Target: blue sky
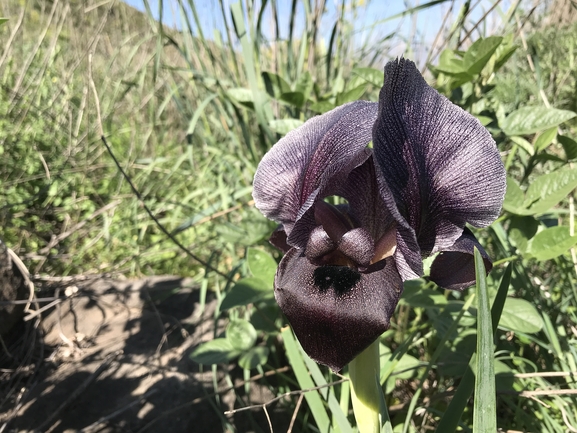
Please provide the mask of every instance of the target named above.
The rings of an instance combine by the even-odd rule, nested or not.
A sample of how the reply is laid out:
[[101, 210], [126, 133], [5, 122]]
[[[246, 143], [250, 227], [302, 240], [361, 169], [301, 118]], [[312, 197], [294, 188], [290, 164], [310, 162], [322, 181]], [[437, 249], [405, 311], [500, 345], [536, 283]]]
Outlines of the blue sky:
[[[416, 32], [422, 37], [418, 39], [425, 41], [425, 45], [432, 42], [451, 3], [448, 1], [416, 14], [413, 18], [408, 16], [401, 20], [382, 21], [407, 9], [431, 0], [355, 0], [365, 5], [359, 9], [359, 14], [354, 22], [356, 31], [357, 42], [361, 43], [367, 38], [378, 40], [385, 35], [398, 30], [400, 35], [408, 36]], [[200, 18], [202, 30], [205, 37], [212, 39], [214, 32], [225, 30], [219, 0], [207, 0], [197, 1], [193, 0]], [[323, 17], [319, 37], [328, 41], [333, 26], [337, 18], [338, 9], [336, 5], [341, 5], [341, 0], [326, 0], [327, 13]], [[163, 22], [171, 27], [182, 28], [177, 0], [163, 0]], [[281, 31], [281, 38], [285, 38], [288, 34], [291, 0], [279, 0], [279, 17], [286, 17], [286, 23], [280, 23]], [[491, 6], [491, 0], [480, 0], [472, 15], [479, 17]], [[144, 0], [123, 0], [128, 4], [144, 12]], [[297, 15], [296, 32], [302, 31], [304, 12], [300, 2], [301, 11]], [[227, 19], [230, 25], [230, 4], [239, 0], [223, 0]], [[159, 0], [149, 0], [149, 4], [154, 14], [158, 17]], [[457, 0], [457, 6], [452, 10], [455, 16], [462, 1]], [[510, 1], [504, 0], [505, 8]], [[270, 13], [270, 4], [267, 8], [267, 13]], [[404, 54], [401, 51], [392, 55]], [[265, 15], [264, 23], [268, 22]]]

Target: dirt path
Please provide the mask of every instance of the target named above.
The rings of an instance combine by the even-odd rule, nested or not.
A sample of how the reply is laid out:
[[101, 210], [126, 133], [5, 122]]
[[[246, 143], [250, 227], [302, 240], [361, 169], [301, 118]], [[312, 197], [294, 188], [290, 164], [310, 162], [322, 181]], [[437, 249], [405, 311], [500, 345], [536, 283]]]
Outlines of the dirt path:
[[[0, 414], [0, 432], [175, 432], [211, 433], [224, 431], [222, 413], [238, 404], [232, 391], [221, 395], [221, 407], [216, 407], [213, 399], [204, 398], [213, 390], [212, 374], [199, 372], [199, 368], [187, 355], [200, 342], [212, 338], [215, 303], [210, 301], [202, 310], [199, 304], [198, 291], [190, 280], [174, 277], [155, 277], [136, 281], [99, 280], [62, 288], [55, 295], [60, 296], [65, 292], [72, 297], [54, 308], [41, 322], [44, 345], [50, 349], [38, 360], [41, 364], [33, 378], [22, 387], [21, 394], [12, 396], [13, 409]], [[268, 424], [261, 410], [238, 413], [232, 420], [238, 432], [268, 431]], [[266, 388], [252, 386], [251, 401], [268, 401], [272, 396]], [[219, 389], [225, 388], [227, 383], [217, 385]]]

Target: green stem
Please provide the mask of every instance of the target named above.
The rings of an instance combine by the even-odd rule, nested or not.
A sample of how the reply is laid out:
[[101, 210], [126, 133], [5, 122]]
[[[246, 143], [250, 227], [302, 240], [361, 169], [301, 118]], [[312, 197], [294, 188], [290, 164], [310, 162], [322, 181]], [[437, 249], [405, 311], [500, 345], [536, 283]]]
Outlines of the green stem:
[[384, 408], [384, 398], [379, 378], [380, 370], [379, 347], [379, 341], [377, 340], [349, 363], [349, 371], [351, 387], [351, 397], [355, 416], [359, 433], [380, 433], [382, 422], [384, 421], [382, 413], [386, 413], [386, 408]]

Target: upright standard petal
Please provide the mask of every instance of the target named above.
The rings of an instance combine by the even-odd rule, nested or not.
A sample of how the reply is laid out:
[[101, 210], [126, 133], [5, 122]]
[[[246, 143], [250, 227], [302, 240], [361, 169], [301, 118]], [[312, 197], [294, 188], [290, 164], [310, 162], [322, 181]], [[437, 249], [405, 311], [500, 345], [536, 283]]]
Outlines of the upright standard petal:
[[[466, 222], [478, 227], [486, 226], [496, 219], [500, 212], [505, 192], [505, 170], [494, 141], [477, 119], [457, 106], [426, 84], [413, 62], [403, 59], [388, 63], [385, 69], [385, 83], [380, 93], [378, 118], [373, 130], [374, 152], [388, 190], [392, 195], [399, 212], [414, 231], [421, 253], [425, 256], [452, 246], [461, 235]], [[403, 238], [407, 243], [411, 242], [409, 230]]]
[[304, 124], [281, 139], [262, 159], [255, 174], [253, 194], [256, 206], [265, 216], [282, 224], [288, 237], [289, 244], [305, 249], [308, 235], [314, 227], [314, 215], [308, 214], [309, 223], [302, 233], [291, 235], [295, 222], [302, 218], [318, 199], [330, 195], [347, 177], [350, 172], [370, 157], [371, 153], [366, 147], [371, 139], [372, 128], [377, 116], [377, 104], [364, 101], [357, 101], [344, 105], [324, 114], [311, 119]]
[[293, 248], [285, 255], [280, 264], [275, 277], [275, 296], [279, 305], [287, 317], [306, 353], [318, 362], [327, 365], [334, 371], [340, 370], [384, 332], [389, 326], [389, 321], [398, 302], [402, 289], [402, 282], [394, 263], [394, 259], [390, 257], [372, 265], [364, 272], [345, 266], [314, 266], [299, 249]]

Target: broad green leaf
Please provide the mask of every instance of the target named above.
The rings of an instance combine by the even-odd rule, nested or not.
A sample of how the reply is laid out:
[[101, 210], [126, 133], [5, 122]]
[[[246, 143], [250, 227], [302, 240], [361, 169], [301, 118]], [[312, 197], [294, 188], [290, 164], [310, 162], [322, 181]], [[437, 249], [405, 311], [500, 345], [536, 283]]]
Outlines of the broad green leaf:
[[309, 108], [313, 111], [321, 114], [329, 111], [335, 108], [336, 106], [335, 104], [329, 101], [321, 101], [311, 104]]
[[231, 88], [226, 91], [229, 96], [235, 100], [242, 103], [248, 103], [246, 102], [254, 103], [254, 95], [251, 89], [243, 88]]
[[538, 135], [534, 143], [535, 152], [537, 153], [547, 148], [553, 141], [557, 135], [557, 128], [556, 126], [549, 129]]
[[190, 353], [189, 357], [194, 361], [200, 364], [209, 365], [214, 364], [225, 363], [233, 359], [241, 353], [234, 349], [228, 339], [224, 338], [216, 338], [216, 339], [203, 343], [198, 346]]
[[537, 107], [523, 107], [513, 112], [502, 121], [500, 125], [501, 129], [509, 136], [520, 135], [528, 135], [557, 126], [576, 116], [576, 113], [566, 110], [536, 106]]
[[6, 18], [0, 18], [0, 25], [1, 25], [8, 21], [8, 19]]
[[340, 105], [360, 99], [363, 94], [365, 93], [367, 86], [365, 83], [354, 88], [344, 92], [337, 95], [337, 105]]
[[277, 267], [277, 263], [271, 255], [265, 251], [254, 248], [248, 248], [247, 253], [247, 259], [249, 270], [253, 276], [262, 280], [272, 288], [274, 283], [274, 279]]
[[528, 154], [528, 155], [533, 156], [534, 154], [534, 148], [529, 141], [528, 141], [521, 137], [516, 136], [512, 136], [511, 135], [510, 140], [516, 144]]
[[476, 40], [468, 49], [463, 59], [463, 64], [468, 73], [475, 75], [479, 74], [483, 69], [491, 57], [495, 52], [503, 40], [503, 37], [491, 36], [486, 38]]
[[279, 99], [284, 102], [295, 107], [300, 108], [303, 106], [306, 100], [306, 95], [301, 92], [296, 91], [298, 92], [289, 92], [281, 94]]
[[473, 431], [477, 433], [493, 433], [497, 431], [496, 399], [496, 393], [494, 364], [493, 331], [491, 312], [486, 282], [486, 272], [482, 256], [475, 247], [474, 254], [476, 281], [477, 309], [477, 343], [475, 377], [475, 393], [473, 419]]
[[507, 298], [503, 310], [499, 324], [499, 326], [515, 331], [526, 333], [538, 333], [543, 327], [543, 322], [541, 316], [533, 305], [524, 299], [512, 298]]
[[358, 76], [367, 82], [379, 87], [383, 85], [384, 78], [384, 74], [383, 70], [380, 70], [372, 68], [354, 68], [351, 73]]
[[521, 215], [528, 214], [524, 207], [525, 196], [523, 192], [517, 182], [511, 177], [507, 177], [507, 186], [506, 193], [503, 205], [503, 209], [509, 212]]
[[567, 160], [572, 160], [577, 159], [577, 141], [576, 141], [569, 137], [561, 135], [559, 135], [558, 138], [559, 143], [561, 144], [565, 152]]
[[251, 277], [240, 279], [225, 296], [220, 306], [220, 310], [223, 311], [238, 306], [244, 306], [267, 298], [271, 299], [274, 295], [272, 286], [259, 278]]
[[545, 212], [565, 198], [571, 191], [577, 187], [577, 169], [564, 168], [560, 170], [542, 175], [533, 181], [529, 186], [525, 195], [524, 207], [532, 214], [536, 214]]
[[278, 98], [281, 94], [286, 93], [291, 91], [290, 85], [280, 76], [272, 72], [265, 71], [261, 73], [261, 75], [267, 92], [271, 97]]
[[495, 53], [495, 64], [493, 70], [495, 72], [499, 70], [514, 53], [519, 46], [513, 44], [513, 33], [504, 38], [504, 40], [498, 48]]
[[483, 126], [487, 126], [489, 124], [493, 121], [493, 118], [487, 116], [479, 115], [474, 115], [481, 123]]
[[275, 132], [282, 135], [285, 135], [292, 130], [295, 129], [303, 124], [302, 120], [289, 118], [287, 119], [282, 119], [272, 120], [269, 124], [270, 128]]
[[530, 256], [540, 261], [544, 261], [552, 259], [561, 255], [577, 244], [577, 235], [571, 236], [569, 231], [569, 227], [563, 226], [557, 226], [545, 229], [538, 233], [529, 241], [526, 252]]
[[463, 64], [463, 60], [457, 57], [454, 51], [449, 49], [445, 49], [440, 55], [439, 62], [435, 69], [445, 74], [450, 75], [462, 74], [466, 72], [466, 70]]
[[245, 369], [250, 370], [256, 368], [257, 366], [266, 364], [269, 354], [270, 350], [265, 346], [258, 346], [252, 348], [246, 352], [241, 355], [238, 361], [239, 366]]
[[257, 338], [256, 330], [250, 322], [244, 319], [231, 320], [226, 329], [226, 338], [234, 349], [240, 351], [246, 351], [253, 347]]
[[535, 235], [539, 226], [539, 222], [534, 218], [530, 216], [515, 216], [517, 215], [511, 217], [508, 232], [510, 243], [515, 246], [522, 254], [527, 250], [529, 240]]

